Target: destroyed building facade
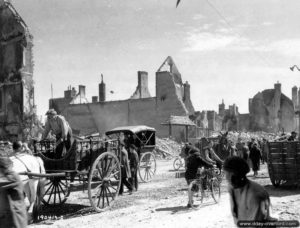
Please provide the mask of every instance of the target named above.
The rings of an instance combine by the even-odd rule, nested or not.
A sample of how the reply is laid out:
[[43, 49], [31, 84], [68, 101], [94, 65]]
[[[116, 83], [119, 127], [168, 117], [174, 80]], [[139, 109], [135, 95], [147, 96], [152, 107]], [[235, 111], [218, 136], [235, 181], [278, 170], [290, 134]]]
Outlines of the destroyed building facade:
[[296, 86], [292, 88], [292, 100], [282, 93], [280, 83], [276, 83], [273, 89], [267, 89], [261, 92], [258, 92], [254, 97], [249, 99], [249, 113], [242, 114], [238, 112], [238, 107], [234, 104], [228, 106], [228, 110], [225, 107], [224, 99], [219, 106], [218, 114], [214, 111], [209, 111], [195, 112], [194, 116], [190, 117], [201, 127], [206, 127], [210, 131], [219, 131], [223, 130], [228, 131], [261, 131], [273, 133], [297, 131], [299, 128], [299, 117], [294, 112], [299, 109], [300, 90]]
[[33, 56], [32, 52], [33, 42], [33, 38], [29, 31], [27, 26], [10, 2], [4, 0], [0, 0], [0, 126], [0, 139], [23, 139], [26, 134], [30, 131], [32, 119], [32, 114], [35, 113], [34, 100], [33, 71]]
[[[187, 82], [183, 83], [181, 75], [176, 66], [172, 58], [169, 56], [158, 69], [156, 73], [156, 95], [151, 97], [148, 87], [148, 73], [144, 71], [138, 71], [138, 85], [132, 96], [127, 100], [105, 101], [106, 86], [103, 80], [99, 85], [99, 98], [93, 95], [92, 102], [88, 102], [85, 96], [85, 86], [80, 85], [78, 92], [73, 88], [69, 87], [64, 93], [64, 97], [51, 99], [49, 101], [50, 108], [54, 108], [57, 112], [65, 116], [75, 133], [82, 135], [98, 132], [102, 134], [106, 131], [118, 126], [135, 125], [147, 125], [155, 128], [159, 137], [167, 137], [169, 133], [169, 129], [163, 123], [170, 118], [171, 115], [180, 116], [188, 116], [194, 113], [194, 108], [190, 96], [190, 86]], [[179, 140], [185, 137], [185, 128], [174, 126], [172, 129], [174, 137]]]
[[249, 99], [248, 108], [249, 106], [249, 113], [244, 114], [240, 114], [236, 106], [235, 105], [229, 106], [229, 110], [224, 114], [223, 109], [224, 106], [223, 103], [219, 105], [219, 115], [222, 116], [224, 115], [223, 121], [223, 129], [229, 130], [248, 131], [261, 131], [273, 133], [282, 132], [289, 132], [298, 130], [297, 123], [297, 116], [295, 115], [295, 111], [297, 107], [298, 102], [297, 87], [292, 89], [292, 100], [282, 93], [281, 88], [281, 84], [278, 82], [274, 84], [274, 89], [267, 89], [254, 95], [254, 97]]
[[[190, 130], [189, 137], [195, 137], [208, 136], [213, 132], [218, 132], [223, 130], [230, 131], [263, 131], [267, 132], [290, 131], [298, 130], [296, 123], [295, 107], [299, 107], [299, 91], [293, 87], [293, 101], [286, 96], [281, 91], [281, 83], [276, 83], [273, 89], [268, 89], [257, 93], [253, 98], [249, 99], [249, 113], [244, 114], [240, 114], [238, 108], [235, 104], [229, 105], [227, 109], [223, 100], [219, 107], [218, 112], [212, 110], [198, 111], [195, 112], [190, 95], [190, 86], [188, 82], [183, 83], [181, 75], [171, 57], [168, 57], [163, 63], [156, 73], [156, 95], [152, 97], [148, 89], [148, 73], [144, 71], [138, 71], [138, 84], [135, 91], [129, 99], [116, 101], [105, 101], [106, 87], [103, 78], [99, 86], [99, 101], [97, 96], [92, 96], [92, 103], [86, 99], [85, 92], [85, 86], [80, 85], [78, 91], [70, 87], [65, 92], [65, 96], [61, 98], [50, 99], [50, 107], [56, 110], [67, 118], [75, 132], [82, 135], [97, 132], [103, 133], [106, 131], [118, 126], [133, 125], [148, 125], [157, 129], [157, 135], [161, 137], [165, 137], [169, 135], [168, 127], [161, 125], [172, 116], [187, 116], [195, 123], [196, 127]], [[183, 127], [172, 126], [173, 136], [179, 141], [183, 141], [186, 137], [186, 132]]]

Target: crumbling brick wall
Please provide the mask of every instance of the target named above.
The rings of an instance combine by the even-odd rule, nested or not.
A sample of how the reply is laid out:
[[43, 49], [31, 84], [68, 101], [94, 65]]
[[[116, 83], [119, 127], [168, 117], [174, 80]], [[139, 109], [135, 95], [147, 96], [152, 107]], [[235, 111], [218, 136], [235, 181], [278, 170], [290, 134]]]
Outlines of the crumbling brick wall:
[[13, 140], [14, 138], [23, 139], [25, 131], [28, 132], [28, 127], [31, 128], [32, 118], [35, 111], [34, 108], [34, 95], [32, 73], [33, 75], [32, 46], [32, 38], [25, 23], [11, 4], [3, 0], [0, 0], [0, 138]]

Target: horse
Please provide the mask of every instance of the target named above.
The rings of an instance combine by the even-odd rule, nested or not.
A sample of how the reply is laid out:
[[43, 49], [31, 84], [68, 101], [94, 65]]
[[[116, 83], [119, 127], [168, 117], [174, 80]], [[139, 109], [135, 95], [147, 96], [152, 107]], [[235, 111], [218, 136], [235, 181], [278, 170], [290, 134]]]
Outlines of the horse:
[[29, 203], [28, 212], [29, 220], [33, 220], [33, 221], [37, 220], [40, 203], [44, 194], [44, 186], [45, 178], [34, 177], [26, 174], [27, 173], [33, 173], [42, 175], [46, 173], [45, 171], [44, 164], [41, 158], [39, 157], [24, 153], [21, 152], [17, 153], [13, 153], [9, 155], [9, 156], [13, 163], [13, 170], [19, 174], [24, 186], [24, 194], [28, 199]]

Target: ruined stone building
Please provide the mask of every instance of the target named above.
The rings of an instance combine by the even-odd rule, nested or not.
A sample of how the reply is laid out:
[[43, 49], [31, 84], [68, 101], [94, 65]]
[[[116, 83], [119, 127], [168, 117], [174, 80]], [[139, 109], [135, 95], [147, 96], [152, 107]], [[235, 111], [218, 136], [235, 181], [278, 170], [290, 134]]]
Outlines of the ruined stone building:
[[[148, 89], [148, 73], [144, 71], [138, 71], [138, 85], [130, 98], [125, 100], [109, 101], [105, 101], [106, 87], [103, 78], [99, 86], [99, 96], [92, 96], [92, 102], [88, 102], [85, 95], [85, 86], [79, 85], [78, 93], [74, 88], [69, 87], [64, 93], [64, 97], [58, 98], [50, 99], [49, 106], [66, 117], [75, 133], [83, 135], [98, 132], [102, 134], [106, 131], [118, 126], [135, 125], [147, 125], [156, 128], [158, 136], [167, 137], [169, 132], [169, 128], [161, 124], [169, 119], [171, 115], [180, 116], [188, 116], [194, 113], [194, 108], [190, 98], [190, 86], [187, 82], [183, 83], [181, 75], [171, 57], [168, 57], [159, 68], [156, 73], [156, 96], [151, 96]], [[183, 138], [185, 128], [180, 127], [173, 127], [173, 134], [175, 138]]]
[[32, 53], [33, 39], [32, 35], [29, 33], [28, 28], [25, 23], [15, 9], [8, 1], [0, 0], [0, 138], [3, 139], [23, 138], [24, 134], [29, 130], [31, 122], [32, 113], [34, 113], [34, 98], [33, 75], [33, 57]]
[[284, 131], [289, 132], [297, 129], [294, 122], [295, 116], [295, 112], [294, 105], [291, 99], [289, 98], [281, 92], [281, 84], [277, 82], [274, 86], [274, 89], [267, 89], [261, 92], [259, 92], [251, 99], [249, 99], [249, 112], [250, 124], [249, 129], [255, 131], [260, 130], [268, 132], [273, 132]]
[[223, 130], [234, 131], [238, 130], [238, 119], [239, 115], [238, 108], [235, 104], [231, 105], [230, 104], [228, 109], [225, 109], [224, 99], [223, 101], [222, 99], [222, 104], [219, 104], [219, 116], [221, 117], [222, 127], [221, 127]]
[[196, 123], [199, 128], [207, 129], [208, 132], [212, 132], [226, 130], [230, 131], [233, 130], [237, 130], [237, 120], [239, 115], [237, 106], [235, 104], [231, 105], [230, 104], [228, 109], [225, 109], [225, 105], [223, 100], [221, 105], [220, 103], [219, 106], [219, 112], [217, 112], [213, 110], [205, 110], [201, 112], [197, 111], [192, 115], [189, 117]]
[[223, 100], [219, 107], [219, 114], [222, 118], [222, 130], [249, 131], [256, 131], [275, 132], [282, 131], [289, 132], [297, 129], [295, 122], [295, 111], [294, 107], [296, 107], [297, 89], [293, 88], [293, 97], [294, 102], [281, 92], [281, 84], [277, 82], [274, 86], [274, 89], [267, 89], [261, 92], [258, 92], [254, 97], [249, 99], [249, 113], [241, 114], [238, 112], [238, 108], [235, 104], [229, 105], [229, 109], [225, 110], [225, 106]]
[[233, 131], [260, 131], [271, 132], [286, 131], [284, 132], [297, 131], [299, 128], [298, 122], [299, 117], [295, 115], [295, 110], [299, 110], [300, 90], [296, 87], [292, 87], [292, 100], [281, 92], [281, 83], [276, 83], [273, 89], [267, 89], [261, 92], [258, 92], [253, 98], [249, 99], [249, 113], [241, 114], [239, 113], [238, 108], [235, 104], [231, 105], [226, 110], [224, 101], [220, 104], [218, 114], [214, 111], [209, 111], [195, 112], [196, 117], [191, 117], [196, 121], [198, 126], [206, 126], [211, 131], [218, 131], [222, 130]]
[[[295, 111], [295, 107], [297, 107], [297, 101], [298, 97], [297, 92], [297, 87], [292, 89], [293, 101], [281, 92], [281, 84], [277, 82], [274, 86], [274, 89], [267, 89], [261, 92], [258, 92], [254, 97], [249, 99], [249, 113], [244, 114], [240, 114], [236, 106], [235, 105], [229, 106], [229, 109], [222, 120], [223, 124], [223, 129], [229, 130], [250, 131], [256, 131], [275, 132], [282, 131], [289, 132], [297, 129]], [[219, 105], [219, 115], [222, 116], [224, 115], [223, 108], [223, 103]]]

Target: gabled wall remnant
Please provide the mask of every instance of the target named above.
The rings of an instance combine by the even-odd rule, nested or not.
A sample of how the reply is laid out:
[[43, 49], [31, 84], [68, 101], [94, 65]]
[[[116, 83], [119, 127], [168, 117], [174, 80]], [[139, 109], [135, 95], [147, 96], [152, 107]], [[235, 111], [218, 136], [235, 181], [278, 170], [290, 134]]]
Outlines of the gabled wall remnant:
[[6, 139], [23, 138], [28, 133], [32, 126], [33, 116], [35, 113], [34, 102], [33, 69], [32, 42], [33, 38], [28, 29], [25, 23], [14, 8], [8, 1], [0, 0], [0, 138]]

